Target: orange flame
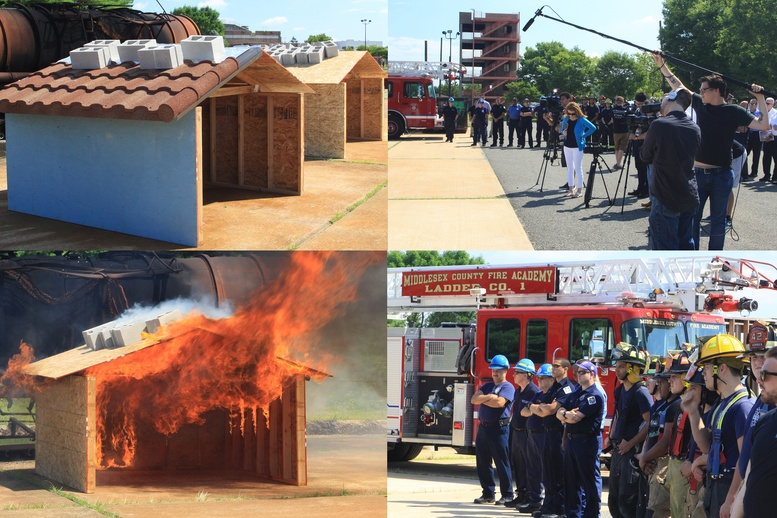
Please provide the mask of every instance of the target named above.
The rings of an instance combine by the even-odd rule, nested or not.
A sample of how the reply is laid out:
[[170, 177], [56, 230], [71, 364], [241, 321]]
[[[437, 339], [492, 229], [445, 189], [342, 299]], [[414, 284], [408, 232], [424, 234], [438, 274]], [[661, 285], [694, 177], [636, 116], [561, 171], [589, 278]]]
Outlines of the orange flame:
[[7, 368], [0, 379], [0, 397], [5, 398], [9, 401], [9, 406], [12, 399], [22, 397], [33, 396], [36, 390], [40, 388], [35, 383], [33, 378], [23, 372], [24, 368], [34, 360], [34, 351], [32, 347], [23, 341], [20, 344], [20, 352], [9, 359]]
[[203, 424], [205, 412], [222, 408], [240, 419], [240, 432], [244, 433], [245, 422], [257, 424], [257, 408], [266, 416], [271, 402], [279, 398], [289, 377], [310, 371], [305, 367], [324, 370], [339, 358], [317, 348], [317, 331], [337, 317], [344, 305], [357, 299], [358, 280], [367, 266], [385, 261], [385, 254], [296, 252], [289, 255], [289, 265], [272, 284], [258, 290], [249, 302], [228, 319], [212, 319], [196, 314], [162, 328], [152, 337], [161, 343], [89, 369], [85, 373], [97, 379], [97, 461], [103, 467], [126, 467], [132, 465], [137, 454], [138, 428], [141, 424], [165, 435], [173, 434], [185, 424]]

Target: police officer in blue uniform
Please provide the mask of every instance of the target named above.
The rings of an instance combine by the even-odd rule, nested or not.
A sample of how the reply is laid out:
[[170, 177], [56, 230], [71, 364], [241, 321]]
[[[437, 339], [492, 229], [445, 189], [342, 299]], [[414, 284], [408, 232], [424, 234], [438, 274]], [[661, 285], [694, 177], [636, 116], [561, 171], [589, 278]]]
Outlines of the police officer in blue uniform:
[[[476, 439], [476, 463], [478, 476], [482, 490], [482, 495], [473, 501], [478, 504], [493, 504], [500, 505], [513, 500], [512, 480], [508, 449], [510, 415], [515, 393], [514, 386], [505, 379], [510, 365], [506, 357], [502, 355], [495, 355], [491, 361], [490, 367], [493, 381], [485, 384], [471, 397], [471, 403], [479, 406], [478, 412], [479, 424]], [[496, 466], [499, 477], [501, 498], [495, 501], [495, 485], [492, 459]]]
[[[564, 477], [563, 458], [560, 446], [562, 441], [563, 425], [556, 417], [556, 413], [563, 405], [566, 399], [575, 391], [575, 387], [568, 378], [568, 372], [571, 364], [567, 358], [556, 358], [551, 365], [551, 374], [554, 380], [552, 387], [547, 391], [541, 403], [532, 404], [529, 409], [539, 416], [543, 417], [543, 425], [545, 429], [545, 447], [543, 453], [543, 468], [542, 479], [545, 495], [540, 512], [542, 515], [550, 514], [564, 515]], [[529, 504], [518, 509], [522, 512], [528, 512]]]
[[565, 425], [564, 440], [564, 469], [565, 503], [566, 516], [576, 518], [595, 518], [599, 516], [601, 504], [601, 495], [596, 482], [600, 476], [600, 463], [599, 458], [602, 446], [601, 431], [602, 410], [604, 403], [604, 397], [594, 382], [597, 369], [591, 362], [586, 361], [578, 364], [577, 373], [580, 390], [566, 400], [563, 408], [558, 411], [556, 417]]
[[539, 511], [542, 499], [541, 494], [542, 490], [541, 477], [537, 476], [541, 471], [538, 452], [535, 448], [535, 444], [529, 437], [527, 429], [528, 415], [524, 415], [523, 411], [541, 390], [531, 380], [535, 373], [535, 366], [531, 359], [523, 358], [515, 365], [513, 378], [517, 386], [511, 424], [511, 462], [516, 488], [515, 498], [512, 502], [504, 504], [510, 508], [519, 505], [533, 504], [530, 512]]

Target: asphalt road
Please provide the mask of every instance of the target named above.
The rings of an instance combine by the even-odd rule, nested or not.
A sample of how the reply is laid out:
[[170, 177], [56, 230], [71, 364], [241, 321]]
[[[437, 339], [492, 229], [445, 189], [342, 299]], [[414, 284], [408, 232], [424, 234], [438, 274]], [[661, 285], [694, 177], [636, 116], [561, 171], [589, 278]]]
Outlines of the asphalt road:
[[[473, 500], [482, 493], [477, 480], [474, 455], [458, 455], [450, 448], [441, 448], [436, 452], [430, 447], [426, 447], [419, 457], [411, 462], [388, 463], [388, 516], [400, 516], [404, 518], [450, 517], [469, 518], [488, 516], [530, 516], [502, 506], [473, 504]], [[606, 502], [608, 495], [607, 485], [608, 477], [607, 471], [604, 471], [601, 518], [611, 518]]]
[[[536, 250], [647, 250], [647, 212], [641, 206], [642, 200], [623, 194], [637, 188], [636, 168], [632, 164], [628, 175], [608, 171], [615, 163], [614, 153], [602, 154], [602, 174], [597, 173], [590, 208], [585, 208], [582, 196], [576, 199], [563, 198], [564, 191], [558, 187], [566, 182], [566, 168], [562, 168], [558, 159], [553, 163], [543, 160], [545, 148], [496, 148], [484, 147], [484, 152], [518, 217]], [[777, 225], [772, 224], [772, 198], [777, 196], [777, 184], [755, 181], [741, 182], [740, 189], [733, 192], [738, 196], [733, 219], [733, 230], [726, 235], [725, 250], [758, 250], [771, 249], [777, 241]], [[704, 231], [709, 227], [706, 223], [702, 225], [701, 249], [706, 251], [708, 240]], [[582, 168], [588, 173], [592, 160], [592, 155], [585, 154]], [[543, 186], [541, 168], [545, 170]], [[607, 195], [615, 202], [611, 207]]]

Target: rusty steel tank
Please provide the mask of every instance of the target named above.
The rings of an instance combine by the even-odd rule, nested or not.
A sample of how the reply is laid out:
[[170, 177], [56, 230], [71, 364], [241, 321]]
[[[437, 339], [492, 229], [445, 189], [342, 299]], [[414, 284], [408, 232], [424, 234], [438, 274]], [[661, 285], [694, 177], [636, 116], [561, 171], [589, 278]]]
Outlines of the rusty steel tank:
[[115, 319], [125, 310], [137, 305], [155, 306], [165, 301], [177, 299], [203, 301], [215, 308], [235, 308], [248, 301], [253, 292], [273, 282], [289, 260], [287, 253], [169, 254], [150, 252], [112, 252], [91, 254], [80, 253], [55, 256], [31, 255], [0, 260], [0, 371], [4, 368], [9, 357], [18, 352], [21, 340], [33, 345], [39, 359], [83, 344], [82, 331]]
[[190, 36], [201, 34], [197, 24], [189, 17], [180, 15], [148, 13], [126, 8], [98, 9], [72, 4], [17, 4], [12, 8], [0, 8], [0, 85], [8, 84], [69, 55], [70, 50], [78, 48], [91, 41], [109, 39], [155, 39], [160, 43], [177, 43]]

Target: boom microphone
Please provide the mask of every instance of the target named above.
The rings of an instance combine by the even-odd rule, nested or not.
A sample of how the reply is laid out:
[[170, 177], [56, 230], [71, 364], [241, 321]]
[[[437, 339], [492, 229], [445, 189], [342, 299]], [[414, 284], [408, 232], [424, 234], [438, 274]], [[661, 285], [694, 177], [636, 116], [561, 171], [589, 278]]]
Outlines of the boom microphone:
[[541, 12], [543, 8], [541, 7], [536, 11], [534, 16], [525, 24], [523, 28], [523, 32], [526, 32], [528, 29], [534, 22], [537, 17], [541, 15]]

